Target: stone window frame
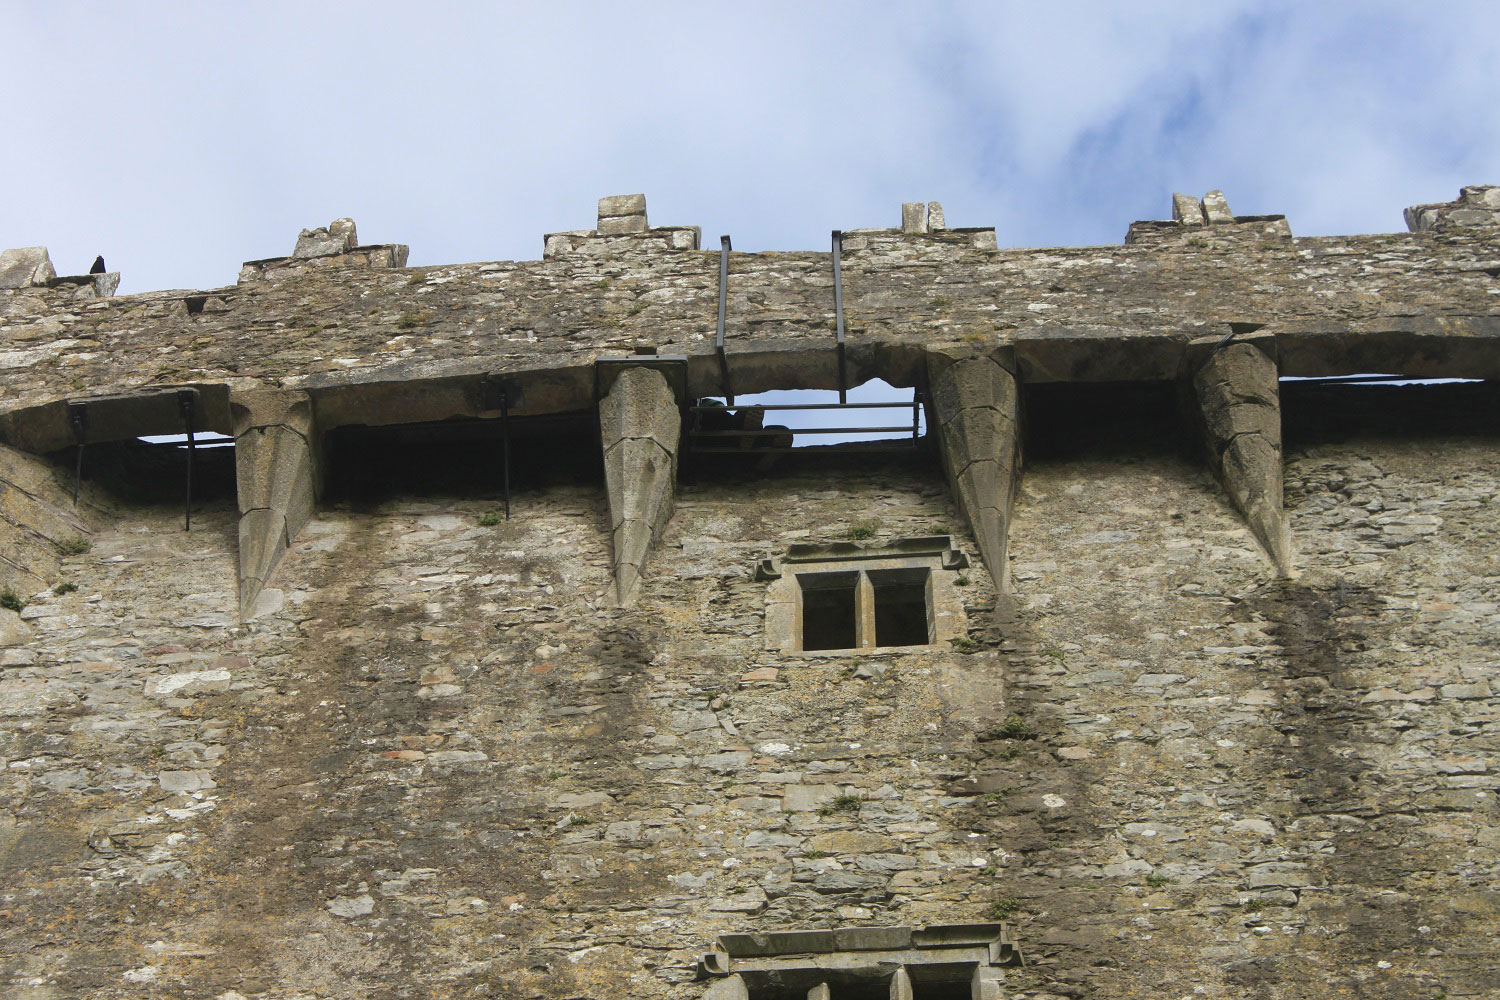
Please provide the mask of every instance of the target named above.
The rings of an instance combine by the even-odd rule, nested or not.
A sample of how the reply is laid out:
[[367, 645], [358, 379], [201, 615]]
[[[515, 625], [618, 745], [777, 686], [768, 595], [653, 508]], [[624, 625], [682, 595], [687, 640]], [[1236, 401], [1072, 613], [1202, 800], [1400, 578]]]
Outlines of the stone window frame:
[[[766, 649], [786, 655], [806, 657], [855, 656], [931, 648], [962, 635], [963, 608], [955, 584], [960, 571], [970, 566], [968, 555], [956, 547], [951, 535], [902, 538], [870, 546], [849, 542], [791, 544], [781, 559], [767, 558], [758, 562], [755, 579], [768, 582], [766, 594]], [[801, 576], [858, 572], [856, 599], [856, 647], [808, 650], [802, 649], [803, 625]], [[896, 646], [874, 645], [876, 623], [873, 595], [868, 573], [885, 571], [918, 571], [926, 573], [929, 632], [928, 643]]]

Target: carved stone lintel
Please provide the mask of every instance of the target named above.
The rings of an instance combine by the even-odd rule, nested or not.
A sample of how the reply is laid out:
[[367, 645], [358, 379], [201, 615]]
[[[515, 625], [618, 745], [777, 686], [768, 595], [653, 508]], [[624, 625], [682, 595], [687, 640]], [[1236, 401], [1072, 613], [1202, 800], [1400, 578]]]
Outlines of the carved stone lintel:
[[1009, 591], [1008, 530], [1019, 467], [1018, 392], [1014, 375], [993, 358], [986, 356], [966, 357], [931, 351], [928, 357], [929, 383], [945, 471], [955, 498], [969, 522], [986, 567], [1001, 594]]
[[1213, 352], [1193, 375], [1194, 387], [1202, 412], [1211, 462], [1226, 491], [1282, 577], [1295, 575], [1293, 547], [1289, 521], [1283, 507], [1283, 463], [1277, 362], [1256, 344], [1237, 341]]
[[613, 543], [613, 562], [617, 602], [624, 606], [634, 602], [649, 553], [670, 518], [673, 508], [681, 419], [675, 395], [664, 376], [657, 371], [642, 367], [621, 370], [600, 405], [600, 420]]

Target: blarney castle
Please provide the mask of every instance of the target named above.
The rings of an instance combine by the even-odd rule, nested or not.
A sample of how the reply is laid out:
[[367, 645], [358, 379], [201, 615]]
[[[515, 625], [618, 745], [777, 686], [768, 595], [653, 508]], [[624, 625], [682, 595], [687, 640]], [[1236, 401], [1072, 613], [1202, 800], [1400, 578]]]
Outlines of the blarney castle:
[[[1121, 246], [1011, 249], [989, 228], [950, 228], [936, 202], [902, 205], [900, 227], [844, 230], [820, 251], [740, 253], [688, 226], [651, 226], [643, 195], [601, 199], [595, 228], [547, 235], [542, 259], [409, 268], [403, 245], [362, 243], [349, 219], [300, 234], [291, 255], [247, 262], [233, 287], [117, 296], [118, 273], [59, 276], [43, 247], [0, 255], [0, 991], [6, 998], [716, 1000], [1493, 999], [1500, 990], [1500, 187], [1469, 187], [1454, 202], [1409, 208], [1406, 233], [1296, 238], [1284, 216], [1235, 216], [1221, 193], [1173, 198], [1172, 220], [1133, 223]], [[874, 378], [896, 388], [894, 402], [854, 391]]]

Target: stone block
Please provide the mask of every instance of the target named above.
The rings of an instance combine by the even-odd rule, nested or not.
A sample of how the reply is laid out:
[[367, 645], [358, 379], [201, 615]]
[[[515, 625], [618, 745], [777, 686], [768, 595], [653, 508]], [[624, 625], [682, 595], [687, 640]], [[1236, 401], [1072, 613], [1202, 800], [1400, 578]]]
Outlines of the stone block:
[[0, 251], [0, 289], [17, 289], [44, 285], [57, 276], [46, 247], [25, 247]]
[[599, 218], [597, 232], [601, 235], [621, 235], [646, 233], [648, 229], [647, 221], [645, 215]]
[[1208, 224], [1233, 223], [1234, 217], [1228, 205], [1226, 197], [1221, 190], [1213, 190], [1204, 195], [1201, 203], [1204, 216]]
[[735, 975], [717, 981], [711, 985], [703, 995], [703, 1000], [749, 1000], [748, 988], [741, 976]]
[[927, 208], [927, 223], [929, 231], [934, 232], [946, 229], [945, 217], [941, 204], [936, 201], [929, 201]]
[[598, 219], [611, 217], [634, 216], [646, 217], [647, 212], [646, 199], [643, 193], [626, 195], [608, 196], [598, 199]]
[[1172, 210], [1174, 221], [1182, 225], [1203, 226], [1206, 221], [1202, 205], [1198, 199], [1186, 194], [1174, 193]]
[[902, 203], [902, 232], [909, 234], [919, 234], [928, 232], [927, 207], [925, 203], [920, 202]]
[[292, 255], [293, 259], [306, 259], [336, 255], [352, 251], [357, 245], [356, 226], [351, 218], [342, 218], [334, 221], [329, 226], [301, 230]]

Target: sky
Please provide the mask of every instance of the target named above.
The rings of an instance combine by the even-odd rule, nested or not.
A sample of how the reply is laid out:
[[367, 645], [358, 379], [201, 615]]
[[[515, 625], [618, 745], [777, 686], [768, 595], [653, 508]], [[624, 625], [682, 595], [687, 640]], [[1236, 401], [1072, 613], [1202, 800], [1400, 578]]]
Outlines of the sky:
[[901, 201], [941, 200], [950, 226], [995, 226], [1001, 247], [1118, 244], [1132, 220], [1170, 217], [1170, 193], [1223, 189], [1237, 214], [1286, 213], [1296, 235], [1402, 231], [1405, 205], [1453, 199], [1463, 184], [1500, 181], [1500, 27], [1491, 3], [1286, 2], [988, 3], [471, 3], [46, 3], [0, 0], [0, 51], [7, 67], [0, 246], [47, 245], [59, 274], [86, 272], [96, 253], [122, 274], [120, 293], [233, 284], [241, 261], [290, 254], [298, 231], [350, 215], [363, 243], [408, 243], [412, 265], [540, 257], [544, 232], [592, 228], [598, 196], [645, 191], [654, 225], [702, 225], [705, 248], [730, 233], [736, 250], [827, 249], [830, 229], [898, 225]]

